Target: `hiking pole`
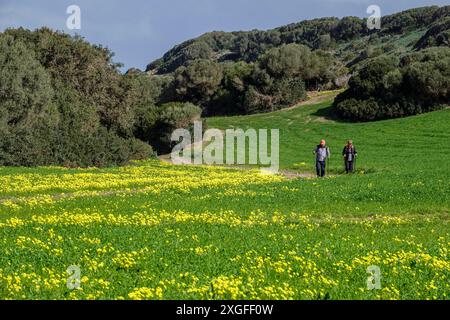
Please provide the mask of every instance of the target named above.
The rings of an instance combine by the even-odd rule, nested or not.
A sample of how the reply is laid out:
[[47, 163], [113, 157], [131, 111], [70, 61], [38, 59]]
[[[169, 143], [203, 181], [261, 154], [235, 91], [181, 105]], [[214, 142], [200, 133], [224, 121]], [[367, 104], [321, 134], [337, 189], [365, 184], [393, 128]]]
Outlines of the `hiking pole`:
[[317, 157], [315, 153], [313, 156], [314, 161], [313, 164], [313, 172], [316, 172], [317, 175]]
[[329, 166], [330, 160], [328, 156], [327, 159], [327, 163], [325, 171], [325, 175], [327, 176], [329, 172], [330, 168], [329, 170]]
[[327, 148], [327, 164], [326, 173], [327, 175], [330, 171], [331, 173], [330, 162], [331, 153], [329, 148]]

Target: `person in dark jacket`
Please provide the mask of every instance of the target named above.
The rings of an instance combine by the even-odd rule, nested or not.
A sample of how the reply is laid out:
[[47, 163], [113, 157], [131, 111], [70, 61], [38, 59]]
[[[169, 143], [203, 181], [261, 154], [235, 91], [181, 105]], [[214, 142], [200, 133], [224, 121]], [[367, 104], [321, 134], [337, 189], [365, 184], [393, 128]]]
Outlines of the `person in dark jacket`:
[[353, 142], [352, 140], [349, 140], [344, 148], [342, 153], [344, 157], [345, 166], [345, 170], [347, 174], [352, 173], [354, 170], [354, 165], [356, 160], [357, 154], [356, 148], [354, 147]]
[[331, 155], [330, 150], [327, 146], [325, 140], [322, 140], [320, 144], [316, 148], [313, 152], [316, 156], [316, 166], [317, 176], [320, 177], [324, 177], [326, 173], [326, 161]]

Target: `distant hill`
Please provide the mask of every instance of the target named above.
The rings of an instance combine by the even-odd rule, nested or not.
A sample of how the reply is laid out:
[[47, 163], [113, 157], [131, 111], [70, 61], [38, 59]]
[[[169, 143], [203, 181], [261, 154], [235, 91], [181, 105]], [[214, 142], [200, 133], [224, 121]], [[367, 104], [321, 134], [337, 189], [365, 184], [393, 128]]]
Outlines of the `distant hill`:
[[[170, 86], [165, 97], [172, 101], [191, 102], [200, 106], [205, 116], [269, 112], [290, 106], [305, 99], [307, 91], [326, 90], [351, 87], [337, 98], [335, 111], [341, 116], [352, 120], [365, 121], [412, 115], [442, 108], [449, 99], [450, 55], [448, 49], [450, 42], [450, 6], [431, 6], [412, 9], [383, 17], [380, 30], [369, 30], [366, 19], [354, 17], [335, 18], [331, 17], [302, 21], [266, 31], [226, 32], [215, 31], [187, 41], [175, 47], [163, 56], [147, 66], [146, 71], [151, 77], [169, 77]], [[422, 69], [427, 71], [422, 75], [415, 71]]]
[[163, 57], [152, 62], [147, 67], [145, 71], [154, 74], [164, 74], [174, 72], [179, 66], [186, 66], [193, 61], [199, 59], [206, 59], [219, 62], [234, 61], [254, 62], [267, 50], [286, 44], [295, 43], [305, 45], [314, 50], [321, 49], [331, 52], [348, 66], [353, 68], [366, 58], [383, 53], [402, 54], [406, 52], [433, 46], [449, 46], [450, 36], [449, 26], [450, 22], [450, 6], [432, 6], [407, 10], [402, 12], [383, 17], [382, 21], [381, 30], [369, 30], [366, 26], [366, 19], [355, 17], [345, 17], [341, 19], [330, 17], [302, 21], [266, 31], [256, 30], [241, 32], [222, 32], [218, 31], [207, 33], [197, 38], [183, 42], [167, 52]]

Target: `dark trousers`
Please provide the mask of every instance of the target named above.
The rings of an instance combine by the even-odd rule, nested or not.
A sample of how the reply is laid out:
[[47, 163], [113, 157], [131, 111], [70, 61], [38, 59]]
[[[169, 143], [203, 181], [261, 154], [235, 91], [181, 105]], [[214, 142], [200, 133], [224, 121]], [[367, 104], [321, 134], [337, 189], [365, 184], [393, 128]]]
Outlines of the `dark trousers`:
[[346, 173], [352, 173], [354, 170], [354, 161], [349, 161], [345, 160], [345, 167]]
[[324, 161], [316, 161], [316, 166], [317, 176], [320, 177], [324, 177], [326, 172], [326, 162]]

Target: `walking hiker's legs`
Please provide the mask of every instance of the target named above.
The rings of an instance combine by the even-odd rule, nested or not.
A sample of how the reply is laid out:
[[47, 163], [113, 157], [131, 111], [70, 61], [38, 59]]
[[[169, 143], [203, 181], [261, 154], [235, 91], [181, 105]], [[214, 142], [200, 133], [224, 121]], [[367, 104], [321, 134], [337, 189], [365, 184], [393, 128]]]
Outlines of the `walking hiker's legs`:
[[316, 161], [316, 168], [317, 176], [320, 177], [321, 175], [321, 165], [319, 161]]
[[354, 169], [354, 161], [349, 161], [349, 165], [348, 169], [350, 173], [353, 173]]
[[324, 177], [326, 173], [326, 163], [325, 161], [321, 161], [320, 163], [321, 167], [321, 177]]
[[351, 172], [351, 162], [346, 160], [345, 161], [345, 170], [347, 174], [350, 172]]

